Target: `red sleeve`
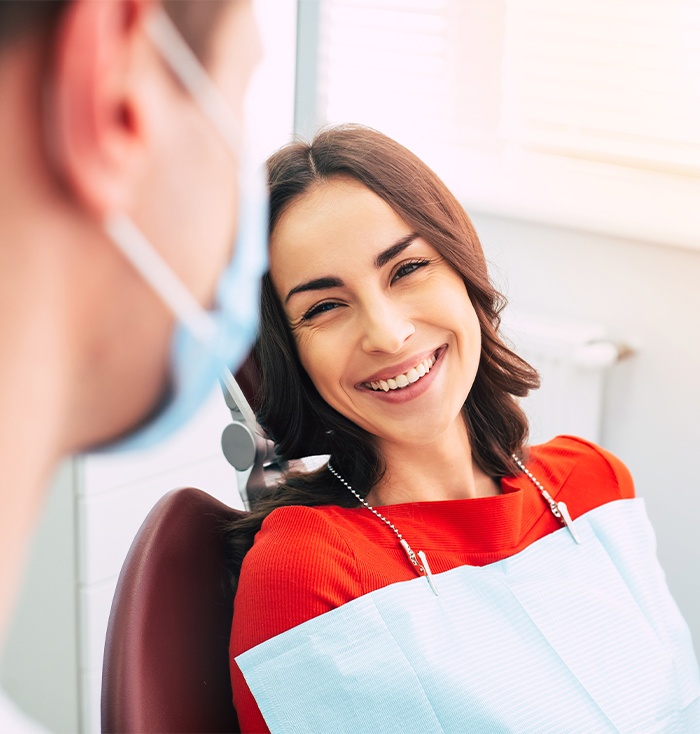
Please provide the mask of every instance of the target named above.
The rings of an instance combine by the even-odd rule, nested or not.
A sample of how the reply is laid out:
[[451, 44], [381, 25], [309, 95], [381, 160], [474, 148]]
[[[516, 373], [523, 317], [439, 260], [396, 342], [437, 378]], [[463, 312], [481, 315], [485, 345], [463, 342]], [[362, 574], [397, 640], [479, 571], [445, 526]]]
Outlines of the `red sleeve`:
[[621, 499], [631, 499], [635, 497], [635, 492], [634, 485], [631, 473], [623, 462], [615, 456], [603, 448], [592, 445], [595, 449], [607, 462], [614, 476]]
[[234, 703], [242, 732], [268, 732], [267, 727], [234, 659], [238, 655], [270, 638], [358, 597], [363, 593], [359, 580], [356, 559], [348, 543], [317, 509], [299, 506], [276, 509], [265, 519], [253, 546], [244, 559], [234, 605], [232, 632], [229, 652]]
[[633, 481], [629, 471], [622, 461], [608, 451], [586, 440], [571, 436], [559, 436], [548, 443], [533, 448], [533, 456], [538, 462], [536, 477], [539, 470], [547, 480], [545, 486], [552, 487], [555, 491], [556, 498], [567, 502], [572, 516], [576, 517], [610, 501], [633, 498], [635, 494]]

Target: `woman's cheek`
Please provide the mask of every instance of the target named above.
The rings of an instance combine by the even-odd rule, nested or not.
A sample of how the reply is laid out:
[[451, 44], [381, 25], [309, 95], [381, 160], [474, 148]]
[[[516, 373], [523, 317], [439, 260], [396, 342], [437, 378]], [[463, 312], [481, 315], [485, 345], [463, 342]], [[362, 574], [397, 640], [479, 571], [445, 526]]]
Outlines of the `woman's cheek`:
[[300, 360], [307, 373], [319, 392], [323, 393], [324, 384], [328, 375], [328, 350], [323, 346], [322, 341], [309, 336], [305, 339], [305, 343], [299, 345], [299, 350]]

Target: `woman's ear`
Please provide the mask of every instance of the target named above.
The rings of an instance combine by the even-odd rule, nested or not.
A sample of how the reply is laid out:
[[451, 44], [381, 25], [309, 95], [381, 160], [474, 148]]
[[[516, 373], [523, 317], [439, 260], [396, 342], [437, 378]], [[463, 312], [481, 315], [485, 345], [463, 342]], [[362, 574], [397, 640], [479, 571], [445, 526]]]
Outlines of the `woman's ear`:
[[134, 184], [147, 158], [147, 127], [143, 118], [146, 113], [139, 92], [139, 66], [154, 62], [155, 54], [143, 52], [147, 41], [144, 26], [146, 14], [153, 11], [151, 0], [72, 0], [57, 27], [48, 89], [45, 122], [48, 150], [54, 166], [77, 200], [98, 216], [127, 208], [133, 194]]

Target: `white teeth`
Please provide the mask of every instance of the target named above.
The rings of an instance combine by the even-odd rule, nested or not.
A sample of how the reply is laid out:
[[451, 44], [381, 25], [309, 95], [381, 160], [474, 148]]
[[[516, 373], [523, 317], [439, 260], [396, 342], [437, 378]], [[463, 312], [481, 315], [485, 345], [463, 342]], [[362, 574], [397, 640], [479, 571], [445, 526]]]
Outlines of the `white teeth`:
[[430, 371], [436, 360], [434, 355], [426, 358], [416, 366], [408, 370], [405, 374], [401, 374], [387, 380], [380, 380], [364, 384], [369, 386], [374, 390], [387, 392], [390, 390], [394, 390], [405, 387], [416, 382], [422, 377]]

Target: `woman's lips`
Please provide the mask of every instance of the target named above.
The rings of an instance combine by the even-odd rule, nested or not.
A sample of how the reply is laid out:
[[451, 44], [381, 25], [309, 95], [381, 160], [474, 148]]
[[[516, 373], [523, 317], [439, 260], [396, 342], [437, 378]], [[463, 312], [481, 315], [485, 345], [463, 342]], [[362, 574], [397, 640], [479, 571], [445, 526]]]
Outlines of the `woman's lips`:
[[411, 384], [415, 383], [428, 374], [435, 363], [437, 357], [433, 354], [422, 360], [406, 371], [385, 379], [363, 383], [365, 387], [377, 391], [381, 390], [387, 392], [390, 390], [402, 389]]
[[405, 399], [411, 399], [423, 393], [429, 386], [443, 355], [447, 348], [446, 344], [422, 358], [409, 362], [410, 367], [403, 372], [397, 372], [385, 371], [380, 374], [393, 376], [379, 379], [375, 378], [359, 384], [357, 388], [370, 392], [380, 398], [396, 402], [401, 402]]

